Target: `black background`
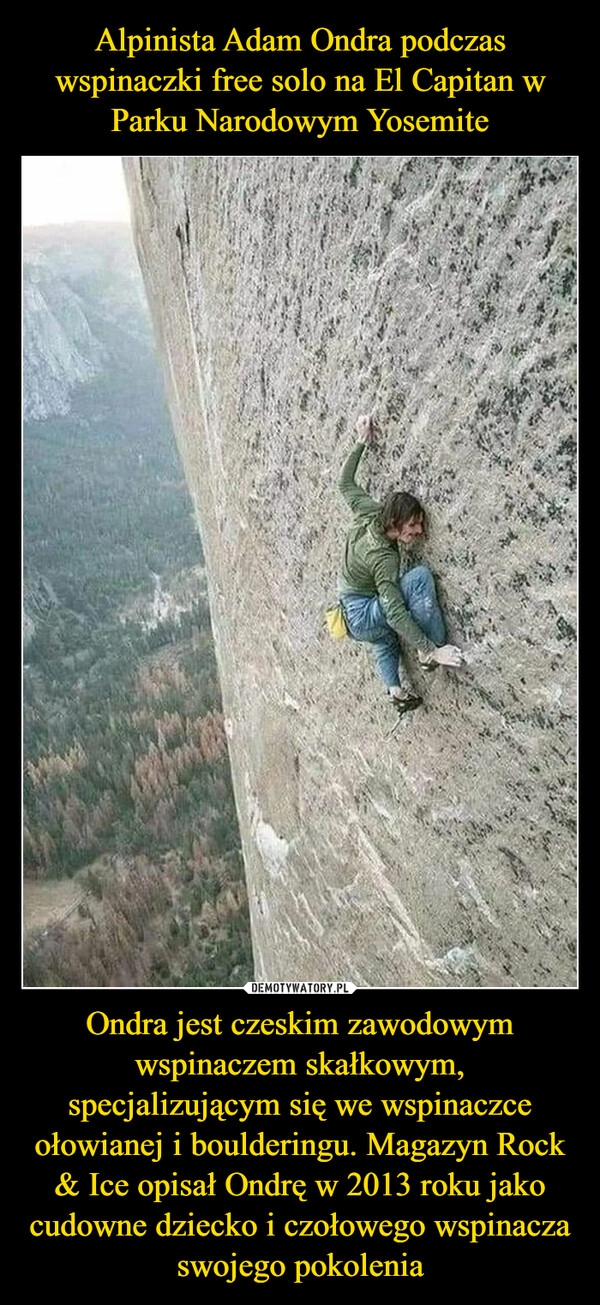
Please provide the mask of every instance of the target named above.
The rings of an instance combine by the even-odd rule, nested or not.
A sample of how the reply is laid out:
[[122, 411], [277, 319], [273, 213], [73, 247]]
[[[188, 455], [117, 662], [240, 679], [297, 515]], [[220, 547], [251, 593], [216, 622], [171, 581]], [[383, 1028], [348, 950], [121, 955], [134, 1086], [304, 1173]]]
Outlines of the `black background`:
[[[478, 1299], [482, 1291], [555, 1292], [573, 1280], [582, 1245], [580, 1223], [585, 1207], [575, 1168], [583, 1120], [590, 1119], [582, 991], [371, 990], [337, 998], [249, 996], [240, 990], [22, 991], [15, 965], [17, 1024], [8, 1083], [8, 1133], [17, 1140], [14, 1184], [25, 1170], [19, 1207], [20, 1257], [26, 1286], [51, 1288], [69, 1301], [86, 1292], [109, 1292], [117, 1299], [136, 1291], [215, 1292], [209, 1285], [176, 1278], [178, 1259], [208, 1258], [325, 1258], [329, 1249], [344, 1260], [366, 1249], [369, 1259], [423, 1259], [424, 1279], [358, 1279], [376, 1294], [455, 1292], [465, 1300]], [[288, 1239], [222, 1241], [221, 1247], [193, 1240], [32, 1239], [27, 1231], [31, 1218], [64, 1218], [73, 1207], [82, 1218], [145, 1218], [150, 1225], [168, 1207], [182, 1216], [215, 1217], [221, 1201], [89, 1201], [55, 1197], [54, 1188], [65, 1169], [82, 1176], [97, 1164], [36, 1156], [33, 1147], [39, 1137], [86, 1135], [66, 1113], [70, 1097], [145, 1094], [133, 1065], [136, 1057], [180, 1052], [164, 1038], [90, 1036], [85, 1017], [94, 1008], [125, 1019], [136, 1012], [173, 1023], [180, 1008], [190, 1017], [279, 1016], [290, 1010], [338, 1019], [341, 1030], [351, 1016], [421, 1018], [428, 1009], [437, 1017], [511, 1018], [515, 1036], [484, 1038], [477, 1044], [452, 1038], [367, 1039], [265, 1038], [250, 1050], [237, 1038], [231, 1055], [293, 1056], [300, 1066], [322, 1046], [333, 1057], [357, 1048], [379, 1056], [454, 1056], [466, 1072], [460, 1086], [431, 1080], [409, 1087], [386, 1079], [238, 1079], [182, 1080], [178, 1089], [164, 1079], [153, 1085], [179, 1095], [291, 1097], [388, 1097], [431, 1095], [440, 1085], [451, 1096], [531, 1097], [535, 1108], [529, 1121], [464, 1121], [457, 1135], [490, 1140], [488, 1161], [415, 1165], [369, 1160], [363, 1153], [363, 1134], [394, 1129], [400, 1136], [427, 1136], [435, 1130], [364, 1119], [354, 1126], [356, 1160], [313, 1166], [302, 1160], [253, 1162], [252, 1175], [342, 1177], [351, 1169], [408, 1170], [414, 1182], [455, 1171], [457, 1177], [512, 1174], [543, 1179], [548, 1190], [543, 1198], [495, 1202], [496, 1218], [567, 1218], [571, 1225], [571, 1239], [483, 1239], [476, 1245], [426, 1236], [399, 1246], [381, 1239], [354, 1244], [317, 1238], [299, 1245]], [[455, 7], [435, 20], [428, 9], [385, 11], [371, 5], [354, 23], [339, 21], [328, 9], [283, 13], [276, 25], [255, 9], [233, 10], [217, 21], [200, 10], [172, 10], [163, 22], [114, 10], [68, 23], [47, 16], [27, 27], [4, 57], [20, 88], [14, 105], [20, 154], [315, 154], [394, 153], [579, 154], [581, 113], [578, 90], [586, 34], [557, 29], [540, 16], [540, 31], [525, 30], [518, 18], [491, 17], [488, 9], [468, 25]], [[396, 32], [474, 31], [505, 34], [508, 50], [499, 56], [422, 55], [418, 64], [459, 74], [467, 64], [486, 72], [546, 75], [543, 94], [464, 96], [450, 103], [440, 95], [388, 97], [313, 97], [264, 94], [264, 110], [276, 103], [279, 113], [362, 113], [361, 105], [388, 105], [397, 113], [456, 114], [458, 105], [491, 118], [487, 134], [444, 135], [365, 132], [325, 137], [251, 134], [112, 134], [109, 109], [120, 97], [59, 96], [55, 73], [173, 71], [182, 64], [221, 65], [249, 75], [305, 66], [328, 77], [397, 64], [394, 55], [310, 55], [309, 31], [320, 25], [352, 35], [358, 30]], [[303, 36], [303, 55], [140, 55], [134, 60], [92, 53], [104, 28], [143, 32], [148, 24], [154, 32], [206, 30], [223, 40], [231, 29], [297, 32]], [[278, 1224], [291, 1217], [324, 1217], [332, 1208], [349, 1218], [406, 1218], [401, 1204], [371, 1200], [319, 1200], [308, 1207], [293, 1201], [225, 1199], [223, 1207], [261, 1222], [271, 1209]], [[220, 106], [223, 112], [260, 112], [259, 97], [204, 96], [124, 96], [123, 106], [138, 113], [153, 112], [158, 100], [166, 113], [193, 115], [190, 106]], [[566, 1141], [566, 1158], [506, 1163], [494, 1157], [493, 1141], [500, 1128], [537, 1140], [553, 1131]], [[327, 1125], [281, 1118], [247, 1123], [246, 1130], [290, 1137], [295, 1127], [309, 1136], [352, 1137], [351, 1126], [330, 1107]], [[187, 1162], [184, 1156], [171, 1163], [106, 1162], [107, 1176], [199, 1175], [220, 1163]], [[490, 1210], [477, 1201], [412, 1200], [410, 1218], [484, 1218]], [[188, 1040], [196, 1055], [220, 1055], [224, 1038]], [[230, 1291], [296, 1291], [287, 1278], [268, 1287], [239, 1281]], [[110, 1135], [133, 1133], [109, 1120], [102, 1125]], [[325, 1279], [324, 1289], [346, 1289], [349, 1280]], [[153, 1137], [161, 1121], [151, 1120], [138, 1134]], [[214, 1123], [214, 1137], [241, 1131]], [[99, 1123], [87, 1135], [102, 1135]], [[163, 1133], [179, 1125], [167, 1120]]]
[[[577, 1179], [578, 1132], [589, 1111], [582, 1096], [576, 1023], [579, 995], [562, 991], [549, 993], [371, 990], [334, 998], [255, 996], [238, 990], [27, 993], [23, 996], [31, 1031], [26, 1058], [30, 1066], [29, 1093], [22, 1128], [22, 1157], [26, 1169], [24, 1231], [32, 1219], [65, 1220], [73, 1209], [78, 1219], [145, 1219], [149, 1228], [169, 1210], [173, 1218], [215, 1219], [229, 1209], [233, 1218], [256, 1220], [258, 1235], [247, 1239], [156, 1238], [150, 1230], [144, 1239], [31, 1238], [25, 1252], [28, 1275], [38, 1285], [55, 1281], [70, 1300], [68, 1282], [79, 1283], [91, 1272], [96, 1285], [110, 1291], [117, 1272], [141, 1289], [211, 1290], [191, 1278], [177, 1279], [177, 1262], [182, 1259], [283, 1259], [289, 1266], [283, 1286], [292, 1288], [295, 1259], [356, 1259], [364, 1249], [369, 1260], [421, 1259], [425, 1277], [411, 1281], [410, 1291], [447, 1290], [450, 1283], [472, 1300], [490, 1280], [502, 1291], [534, 1278], [538, 1290], [571, 1280], [581, 1248], [579, 1217], [584, 1198]], [[184, 1140], [178, 1159], [165, 1143], [164, 1160], [40, 1157], [33, 1151], [39, 1138], [102, 1138], [104, 1128], [108, 1137], [168, 1138], [179, 1128], [183, 1140], [193, 1129], [206, 1138], [255, 1137], [262, 1129], [268, 1137], [347, 1138], [355, 1157], [323, 1163], [303, 1158], [193, 1158]], [[71, 1098], [149, 1097], [152, 1087], [172, 1098], [276, 1098], [281, 1104], [281, 1116], [200, 1124], [181, 1118], [141, 1118], [130, 1124], [97, 1116], [86, 1125], [67, 1114]], [[528, 1118], [388, 1119], [379, 1107], [368, 1118], [341, 1118], [334, 1099], [434, 1098], [436, 1091], [453, 1098], [529, 1098], [533, 1107]], [[287, 1219], [326, 1219], [334, 1209], [341, 1219], [420, 1219], [426, 1223], [426, 1235], [397, 1246], [388, 1238], [265, 1238], [266, 1214], [273, 1212], [278, 1231]], [[297, 1077], [182, 1077], [175, 1085], [168, 1079], [139, 1077], [135, 1059], [197, 1058], [242, 1056], [295, 1059]], [[453, 1058], [464, 1079], [426, 1076], [421, 1083], [395, 1077], [304, 1077], [304, 1063], [323, 1049], [330, 1062], [362, 1050], [370, 1059]], [[512, 1019], [513, 1036], [485, 1035], [479, 1042], [451, 1036], [344, 1037], [350, 1020], [362, 1013], [370, 1018], [423, 1019], [429, 1010], [433, 1018]], [[172, 1026], [180, 1009], [188, 1019], [222, 1016], [223, 1036], [186, 1037], [179, 1043], [158, 1036], [91, 1035], [85, 1019], [93, 1009], [126, 1020], [139, 1010], [142, 1017], [163, 1018]], [[129, 1180], [133, 1194], [141, 1178], [205, 1178], [212, 1169], [218, 1176], [216, 1197], [165, 1199], [160, 1205], [147, 1198], [87, 1199], [88, 1173]], [[433, 1220], [490, 1219], [568, 1219], [571, 1238], [525, 1238], [439, 1239]], [[392, 1130], [398, 1138], [484, 1138], [487, 1158], [411, 1160], [368, 1156], [367, 1132], [380, 1139]], [[232, 1037], [228, 1031], [231, 1019], [280, 1018], [288, 1012], [338, 1020], [339, 1036]], [[278, 1172], [282, 1178], [306, 1178], [310, 1200], [230, 1197], [223, 1190], [223, 1177], [232, 1172], [266, 1180]], [[411, 1194], [398, 1200], [347, 1196], [350, 1173], [409, 1173]], [[500, 1131], [536, 1141], [555, 1135], [565, 1156], [519, 1158], [499, 1157], [497, 1137]], [[457, 1179], [480, 1179], [481, 1198], [420, 1197], [421, 1179], [446, 1179], [451, 1171]], [[501, 1178], [543, 1181], [545, 1195], [486, 1202], [491, 1171]], [[306, 1093], [327, 1100], [327, 1121], [289, 1117], [289, 1101]], [[77, 1180], [78, 1200], [53, 1194], [65, 1171]], [[317, 1197], [314, 1178], [340, 1180], [334, 1199]], [[360, 1279], [379, 1293], [398, 1292], [400, 1284], [394, 1279]], [[229, 1290], [260, 1289], [245, 1281]], [[278, 1281], [260, 1290], [282, 1290]]]
[[[396, 13], [370, 4], [355, 22], [347, 21], [326, 6], [283, 11], [276, 25], [257, 7], [232, 8], [224, 19], [197, 9], [172, 10], [157, 21], [139, 15], [128, 23], [125, 11], [98, 11], [98, 17], [79, 16], [74, 24], [42, 19], [24, 41], [22, 72], [27, 91], [27, 107], [20, 116], [21, 153], [191, 154], [472, 153], [500, 154], [577, 153], [580, 124], [578, 98], [586, 40], [581, 29], [571, 35], [542, 18], [536, 27], [515, 16], [508, 23], [503, 8], [494, 20], [488, 8], [469, 22], [454, 5], [435, 19], [431, 8], [403, 8]], [[367, 117], [362, 106], [390, 108], [390, 114], [456, 114], [459, 108], [489, 117], [490, 125], [486, 133], [359, 132], [318, 137], [305, 134], [195, 131], [195, 106], [236, 114], [261, 114], [273, 105], [280, 114], [357, 114], [360, 128]], [[447, 26], [450, 33], [504, 34], [506, 49], [498, 54], [417, 52], [405, 61], [393, 53], [319, 53], [311, 47], [310, 34], [320, 26], [351, 37], [360, 31], [389, 33], [394, 47], [397, 33], [438, 35]], [[85, 94], [59, 93], [56, 74], [129, 74], [174, 73], [182, 65], [189, 74], [201, 68], [203, 93], [134, 94], [105, 93], [95, 100]], [[114, 39], [122, 26], [128, 34], [165, 33], [211, 32], [218, 48], [212, 54], [140, 53], [134, 58], [105, 49], [94, 52], [106, 27]], [[410, 78], [416, 67], [433, 67], [434, 73], [463, 74], [469, 66], [473, 72], [513, 75], [513, 93], [461, 95], [450, 101], [442, 94], [424, 94], [411, 90]], [[301, 37], [302, 53], [260, 54], [221, 50], [234, 26], [240, 35], [250, 35], [258, 25], [262, 32], [293, 32]], [[111, 107], [122, 107], [142, 116], [153, 113], [159, 102], [164, 114], [188, 115], [187, 133], [112, 131]], [[403, 93], [329, 94], [337, 73], [362, 74], [368, 87], [374, 84], [373, 68], [403, 66]], [[327, 89], [319, 94], [273, 94], [269, 87], [272, 74], [294, 72], [303, 67], [326, 76]], [[239, 74], [262, 74], [264, 89], [257, 93], [211, 95], [210, 74], [217, 66]], [[527, 92], [521, 75], [546, 75], [541, 94]]]

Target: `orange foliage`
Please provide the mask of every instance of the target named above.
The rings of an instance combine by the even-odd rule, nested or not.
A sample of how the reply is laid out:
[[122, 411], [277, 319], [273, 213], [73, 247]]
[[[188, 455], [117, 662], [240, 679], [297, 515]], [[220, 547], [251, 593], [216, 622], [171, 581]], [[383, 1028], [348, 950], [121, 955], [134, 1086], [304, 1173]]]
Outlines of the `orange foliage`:
[[87, 762], [87, 757], [79, 741], [63, 755], [52, 753], [40, 757], [37, 762], [27, 762], [25, 769], [36, 789], [52, 778], [69, 776], [78, 768], [83, 767]]

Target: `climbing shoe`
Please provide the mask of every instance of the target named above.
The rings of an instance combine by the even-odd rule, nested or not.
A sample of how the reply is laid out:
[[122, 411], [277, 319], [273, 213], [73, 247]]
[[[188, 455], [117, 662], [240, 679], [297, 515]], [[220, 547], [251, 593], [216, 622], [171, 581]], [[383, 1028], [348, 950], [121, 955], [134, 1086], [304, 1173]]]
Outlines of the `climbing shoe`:
[[400, 697], [389, 695], [389, 699], [394, 709], [398, 715], [402, 715], [419, 707], [422, 703], [423, 699], [419, 696], [413, 693], [408, 693]]

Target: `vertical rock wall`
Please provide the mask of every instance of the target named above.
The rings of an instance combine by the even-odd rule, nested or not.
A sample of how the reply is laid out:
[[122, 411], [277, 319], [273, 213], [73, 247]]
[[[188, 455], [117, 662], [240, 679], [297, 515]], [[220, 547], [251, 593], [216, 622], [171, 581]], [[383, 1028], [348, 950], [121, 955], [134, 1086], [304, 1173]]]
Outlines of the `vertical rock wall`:
[[[573, 642], [574, 564], [573, 446], [575, 165], [566, 158], [478, 157], [135, 158], [126, 162], [138, 250], [166, 365], [176, 428], [204, 542], [250, 899], [257, 975], [267, 979], [340, 977], [373, 986], [569, 986], [574, 980]], [[426, 705], [391, 733], [387, 706], [364, 646], [327, 639], [322, 612], [332, 595], [348, 514], [335, 485], [359, 413], [376, 407], [383, 433], [376, 451], [366, 451], [360, 478], [376, 497], [394, 485], [412, 490], [429, 507], [431, 526], [425, 555], [439, 578], [451, 639], [467, 649], [468, 665], [460, 674], [440, 670], [426, 683]]]

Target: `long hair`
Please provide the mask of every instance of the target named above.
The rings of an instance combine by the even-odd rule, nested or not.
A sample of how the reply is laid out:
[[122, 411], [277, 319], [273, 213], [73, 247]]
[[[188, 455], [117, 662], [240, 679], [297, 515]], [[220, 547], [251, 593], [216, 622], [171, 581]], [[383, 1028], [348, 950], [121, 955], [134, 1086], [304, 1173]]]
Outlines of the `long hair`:
[[399, 529], [404, 525], [415, 520], [420, 520], [425, 534], [427, 527], [427, 519], [425, 510], [419, 501], [410, 493], [402, 491], [388, 494], [382, 506], [381, 519], [382, 528], [384, 532], [391, 527]]

